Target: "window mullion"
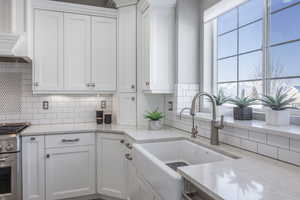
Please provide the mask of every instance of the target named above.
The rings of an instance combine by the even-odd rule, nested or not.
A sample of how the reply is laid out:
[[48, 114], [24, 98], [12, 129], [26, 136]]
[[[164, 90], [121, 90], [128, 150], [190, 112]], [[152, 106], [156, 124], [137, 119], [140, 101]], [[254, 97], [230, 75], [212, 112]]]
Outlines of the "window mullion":
[[268, 80], [268, 79], [270, 76], [270, 69], [269, 65], [270, 60], [269, 53], [269, 29], [270, 25], [269, 10], [269, 0], [264, 0], [264, 7], [263, 26], [263, 58], [262, 62], [263, 66], [262, 68], [263, 82], [263, 93], [266, 94], [270, 94], [270, 83]]

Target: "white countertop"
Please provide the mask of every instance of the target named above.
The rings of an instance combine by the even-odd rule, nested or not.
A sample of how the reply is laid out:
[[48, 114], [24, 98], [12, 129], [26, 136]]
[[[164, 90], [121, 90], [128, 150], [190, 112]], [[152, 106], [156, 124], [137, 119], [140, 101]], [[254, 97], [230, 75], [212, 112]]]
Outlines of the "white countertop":
[[91, 132], [108, 133], [125, 134], [133, 139], [138, 142], [148, 142], [158, 140], [170, 139], [183, 138], [182, 132], [172, 128], [165, 128], [159, 131], [150, 131], [143, 127], [128, 126], [112, 125], [98, 125], [95, 123], [81, 123], [77, 124], [68, 124], [46, 125], [34, 125], [29, 127], [22, 132], [20, 136], [35, 136], [42, 135], [65, 134], [84, 133]]
[[[201, 189], [211, 195], [217, 200], [300, 200], [300, 167], [295, 166], [278, 161], [223, 144], [219, 146], [209, 146], [209, 140], [202, 138], [198, 138], [195, 142], [208, 146], [213, 149], [226, 152], [240, 157], [240, 159], [186, 167], [180, 168], [181, 175]], [[153, 141], [183, 138], [190, 137], [184, 132], [171, 128], [166, 128], [160, 131], [150, 131], [144, 128], [139, 128], [131, 126], [121, 126], [117, 125], [105, 126], [98, 126], [92, 122], [85, 124], [42, 125], [32, 126], [24, 130], [21, 135], [24, 136], [50, 135], [55, 134], [81, 133], [91, 132], [125, 134], [138, 142], [149, 142]]]

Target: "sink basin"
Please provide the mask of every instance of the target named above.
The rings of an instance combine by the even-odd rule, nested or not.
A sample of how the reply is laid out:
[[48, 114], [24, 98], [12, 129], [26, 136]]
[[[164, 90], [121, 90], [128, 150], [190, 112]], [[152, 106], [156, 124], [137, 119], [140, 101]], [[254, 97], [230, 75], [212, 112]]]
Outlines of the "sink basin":
[[133, 149], [133, 162], [137, 169], [138, 174], [142, 176], [152, 187], [155, 192], [164, 200], [182, 200], [183, 184], [183, 180], [180, 174], [176, 172], [177, 167], [192, 165], [209, 163], [222, 161], [232, 159], [232, 158], [195, 143], [188, 140], [183, 139], [181, 140], [169, 141], [140, 144], [134, 144]]

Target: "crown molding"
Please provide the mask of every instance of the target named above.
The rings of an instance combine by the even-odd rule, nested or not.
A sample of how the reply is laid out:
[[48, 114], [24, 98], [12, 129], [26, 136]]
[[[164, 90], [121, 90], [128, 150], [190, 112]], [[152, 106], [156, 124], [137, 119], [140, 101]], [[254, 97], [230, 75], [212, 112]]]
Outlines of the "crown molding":
[[128, 6], [135, 5], [138, 3], [138, 0], [113, 0], [115, 3], [117, 8], [124, 7]]

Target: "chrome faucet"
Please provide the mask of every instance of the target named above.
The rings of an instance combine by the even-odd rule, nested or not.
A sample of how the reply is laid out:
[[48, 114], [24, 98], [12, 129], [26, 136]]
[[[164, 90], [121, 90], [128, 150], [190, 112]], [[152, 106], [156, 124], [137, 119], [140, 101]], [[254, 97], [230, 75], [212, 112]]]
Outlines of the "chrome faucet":
[[196, 104], [197, 99], [202, 96], [207, 96], [212, 104], [212, 115], [211, 128], [211, 132], [210, 143], [213, 145], [219, 145], [219, 129], [225, 128], [224, 127], [224, 116], [222, 115], [220, 121], [217, 121], [217, 116], [216, 112], [217, 106], [216, 101], [213, 96], [208, 93], [204, 92], [200, 92], [194, 96], [192, 103], [191, 108], [184, 108], [180, 113], [180, 117], [183, 111], [188, 109], [190, 110], [190, 114], [192, 117], [192, 137], [195, 138], [197, 137], [198, 133], [198, 128], [199, 127], [195, 126], [195, 122]]

